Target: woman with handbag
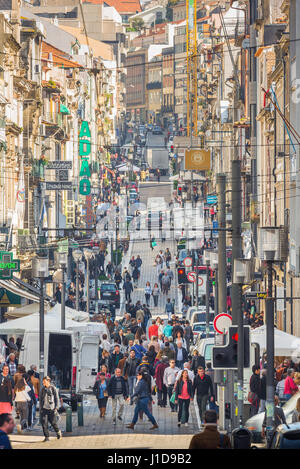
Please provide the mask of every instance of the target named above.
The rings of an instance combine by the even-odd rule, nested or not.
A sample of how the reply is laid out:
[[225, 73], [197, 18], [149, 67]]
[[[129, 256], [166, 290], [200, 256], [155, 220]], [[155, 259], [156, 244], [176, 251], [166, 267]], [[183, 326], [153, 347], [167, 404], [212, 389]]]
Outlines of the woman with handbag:
[[105, 376], [105, 372], [100, 372], [99, 377], [95, 382], [93, 389], [93, 391], [97, 399], [98, 403], [98, 407], [100, 411], [100, 418], [104, 418], [105, 416], [106, 409], [108, 397], [108, 381]]
[[157, 283], [155, 283], [152, 291], [152, 294], [154, 302], [154, 307], [157, 307], [158, 306], [158, 302], [160, 291], [159, 287]]
[[31, 402], [31, 398], [29, 395], [31, 389], [26, 382], [24, 378], [20, 378], [15, 386], [15, 397], [16, 409], [20, 416], [20, 423], [17, 427], [18, 434], [21, 434], [22, 430], [28, 427], [29, 403]]
[[152, 289], [149, 281], [147, 281], [146, 284], [144, 291], [145, 294], [146, 304], [149, 308], [150, 305], [150, 298], [152, 293]]

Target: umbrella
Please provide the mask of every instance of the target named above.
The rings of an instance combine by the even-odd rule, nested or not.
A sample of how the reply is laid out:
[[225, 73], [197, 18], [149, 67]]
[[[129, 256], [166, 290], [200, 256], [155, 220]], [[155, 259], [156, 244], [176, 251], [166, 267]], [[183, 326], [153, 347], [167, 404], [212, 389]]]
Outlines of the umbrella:
[[127, 166], [129, 165], [126, 164], [124, 165], [122, 165], [117, 168], [119, 172], [125, 172], [129, 171], [140, 172], [140, 168], [134, 165]]

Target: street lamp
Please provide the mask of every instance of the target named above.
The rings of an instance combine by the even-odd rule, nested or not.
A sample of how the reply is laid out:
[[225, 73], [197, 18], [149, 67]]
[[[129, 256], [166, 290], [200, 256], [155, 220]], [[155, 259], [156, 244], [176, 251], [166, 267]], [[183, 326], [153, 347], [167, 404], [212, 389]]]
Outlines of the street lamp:
[[210, 337], [209, 336], [209, 319], [210, 305], [209, 306], [210, 289], [209, 277], [210, 271], [209, 273], [210, 265], [210, 255], [211, 251], [207, 250], [204, 250], [204, 254], [203, 256], [204, 262], [206, 266], [206, 338]]
[[40, 278], [40, 293], [39, 316], [39, 366], [40, 382], [42, 382], [44, 375], [44, 278], [49, 277], [49, 263], [48, 258], [40, 258], [36, 257], [32, 259], [32, 271], [33, 277]]
[[65, 299], [66, 295], [65, 274], [65, 270], [68, 264], [68, 253], [66, 252], [59, 252], [58, 255], [59, 262], [62, 272], [62, 289], [61, 310], [61, 328], [63, 331], [66, 327], [65, 326]]
[[274, 308], [273, 287], [273, 263], [287, 261], [287, 249], [288, 243], [287, 230], [283, 227], [263, 227], [259, 229], [260, 238], [259, 241], [259, 256], [261, 260], [267, 262], [268, 282], [267, 292], [268, 296], [266, 302], [266, 342], [267, 356], [266, 401], [267, 416], [266, 421], [267, 441], [270, 442], [274, 421]]
[[244, 412], [244, 394], [243, 390], [244, 376], [244, 327], [242, 305], [242, 285], [249, 283], [253, 276], [254, 264], [252, 259], [234, 259], [233, 283], [238, 286], [238, 297], [237, 301], [238, 305], [238, 311], [237, 324], [238, 328], [237, 359], [237, 387], [238, 391], [237, 395], [238, 413], [240, 424], [241, 426], [243, 424]]
[[90, 307], [90, 294], [89, 281], [90, 277], [89, 268], [89, 262], [92, 257], [93, 257], [93, 253], [92, 250], [88, 249], [84, 249], [84, 255], [87, 261], [87, 274], [86, 279], [87, 297], [87, 312], [89, 315]]
[[214, 300], [215, 308], [215, 316], [219, 315], [218, 314], [218, 301], [219, 297], [218, 284], [218, 252], [216, 251], [211, 251], [210, 254], [210, 263], [211, 267], [215, 272], [215, 302]]
[[79, 311], [79, 263], [82, 257], [82, 252], [79, 250], [73, 250], [72, 254], [73, 256], [73, 258], [76, 264], [76, 310]]

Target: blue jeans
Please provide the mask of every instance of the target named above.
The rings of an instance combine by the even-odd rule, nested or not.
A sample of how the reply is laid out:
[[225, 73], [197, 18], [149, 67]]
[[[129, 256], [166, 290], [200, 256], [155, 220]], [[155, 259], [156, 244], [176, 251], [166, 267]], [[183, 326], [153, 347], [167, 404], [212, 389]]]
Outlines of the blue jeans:
[[129, 394], [130, 398], [132, 396], [134, 392], [134, 388], [136, 381], [136, 376], [129, 376], [128, 379]]
[[150, 412], [148, 407], [148, 403], [150, 399], [151, 398], [145, 397], [147, 398], [139, 398], [135, 408], [134, 415], [132, 422], [132, 424], [134, 424], [135, 425], [138, 419], [138, 415], [140, 411], [141, 411], [146, 414], [146, 415], [149, 419], [153, 425], [156, 425], [156, 422], [153, 416]]

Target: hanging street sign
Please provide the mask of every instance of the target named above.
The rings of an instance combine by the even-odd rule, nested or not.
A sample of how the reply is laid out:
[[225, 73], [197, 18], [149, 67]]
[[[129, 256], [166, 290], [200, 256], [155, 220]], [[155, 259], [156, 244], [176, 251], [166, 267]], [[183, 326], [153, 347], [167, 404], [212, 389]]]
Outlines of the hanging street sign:
[[0, 279], [12, 279], [14, 271], [15, 272], [19, 272], [20, 270], [20, 261], [15, 259], [13, 259], [13, 254], [12, 252], [0, 251]]
[[187, 267], [191, 267], [193, 262], [192, 258], [190, 257], [186, 257], [183, 261], [184, 266]]
[[54, 161], [49, 161], [45, 167], [46, 170], [67, 170], [72, 169], [72, 161], [63, 161], [58, 160]]
[[89, 159], [91, 152], [91, 134], [88, 123], [87, 121], [82, 121], [81, 127], [79, 135], [79, 155], [81, 159], [80, 178], [79, 188], [79, 192], [81, 195], [88, 196], [91, 194], [91, 184], [90, 177], [91, 179], [91, 174], [89, 166]]
[[52, 181], [48, 181], [50, 182], [45, 182], [46, 187], [44, 188], [47, 190], [61, 190], [59, 191], [66, 190], [72, 190], [72, 182], [70, 181], [58, 182]]
[[206, 201], [207, 204], [216, 204], [218, 201], [217, 195], [208, 195]]

